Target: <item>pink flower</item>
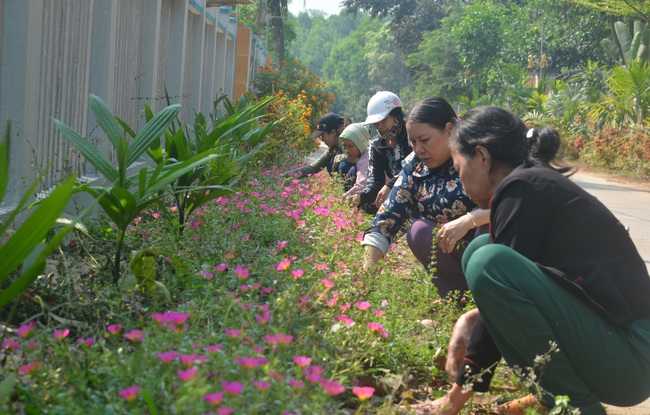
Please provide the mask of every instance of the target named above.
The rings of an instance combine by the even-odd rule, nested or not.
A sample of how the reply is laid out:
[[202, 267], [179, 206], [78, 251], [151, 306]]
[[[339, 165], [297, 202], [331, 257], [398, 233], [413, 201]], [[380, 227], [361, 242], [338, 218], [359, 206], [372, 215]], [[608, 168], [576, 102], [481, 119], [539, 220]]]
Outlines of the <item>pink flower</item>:
[[241, 335], [241, 331], [240, 330], [228, 329], [223, 330], [225, 331], [226, 335], [230, 337], [231, 338], [236, 338], [240, 336]]
[[351, 307], [351, 304], [349, 303], [348, 303], [341, 305], [340, 308], [341, 311], [345, 311]]
[[281, 241], [276, 244], [276, 246], [278, 249], [282, 249], [286, 247], [287, 243], [287, 241]]
[[350, 326], [355, 324], [353, 320], [351, 318], [344, 314], [343, 314], [334, 318], [335, 321], [339, 321], [346, 325]]
[[331, 299], [327, 301], [326, 305], [331, 308], [332, 307], [335, 305], [338, 300], [338, 293], [336, 292], [334, 292]]
[[382, 310], [373, 310], [373, 313], [378, 316], [382, 316], [386, 314], [386, 311]]
[[108, 332], [113, 335], [117, 335], [123, 328], [123, 326], [118, 324], [108, 325], [107, 330]]
[[177, 374], [183, 381], [187, 382], [191, 380], [197, 376], [199, 372], [198, 369], [194, 368], [188, 368], [190, 369], [183, 370], [179, 370], [178, 369]]
[[235, 359], [235, 362], [239, 364], [243, 367], [249, 369], [255, 368], [256, 367], [267, 363], [267, 359], [263, 357], [243, 357]]
[[202, 363], [208, 361], [209, 359], [205, 356], [195, 354], [192, 354], [188, 355], [183, 355], [179, 356], [179, 360], [180, 360], [182, 366], [186, 367], [190, 367], [196, 363]]
[[388, 337], [388, 333], [386, 332], [384, 327], [379, 323], [373, 322], [369, 323], [368, 323], [367, 327], [372, 331], [377, 332], [382, 336], [380, 337]]
[[131, 330], [131, 331], [124, 334], [123, 337], [131, 341], [135, 342], [139, 342], [143, 340], [145, 336], [144, 335], [142, 330]]
[[244, 385], [236, 381], [230, 382], [226, 381], [222, 381], [221, 384], [223, 388], [228, 394], [233, 395], [237, 395], [241, 393], [244, 389]]
[[372, 305], [368, 302], [364, 301], [365, 302], [356, 302], [355, 305], [359, 310], [366, 310], [370, 308], [371, 306]]
[[249, 273], [250, 274], [248, 269], [245, 269], [238, 265], [237, 267], [236, 265], [234, 272], [237, 278], [242, 279], [246, 279], [249, 277]]
[[219, 265], [215, 266], [215, 271], [221, 272], [225, 271], [229, 268], [228, 264], [224, 263], [220, 263]]
[[276, 265], [276, 270], [281, 271], [287, 270], [290, 266], [291, 264], [291, 260], [290, 262], [289, 258], [284, 258], [283, 260]]
[[268, 382], [264, 381], [252, 380], [251, 383], [259, 390], [265, 390], [267, 389], [272, 385]]
[[295, 364], [299, 366], [304, 367], [310, 364], [312, 359], [308, 357], [304, 356], [293, 356], [292, 358]]
[[53, 337], [56, 339], [63, 339], [67, 337], [70, 332], [70, 330], [69, 329], [66, 329], [62, 330], [55, 330], [53, 333]]
[[345, 391], [345, 387], [341, 385], [336, 381], [332, 380], [330, 381], [323, 379], [321, 379], [320, 383], [321, 385], [329, 395], [334, 396], [335, 396]]
[[95, 342], [94, 338], [90, 337], [88, 338], [78, 338], [76, 341], [77, 343], [87, 347], [91, 347]]
[[140, 387], [138, 386], [132, 386], [130, 387], [129, 387], [119, 391], [119, 395], [125, 400], [128, 402], [135, 400], [138, 395], [140, 391]]
[[37, 360], [34, 361], [26, 365], [24, 365], [19, 368], [19, 372], [22, 374], [27, 375], [31, 374], [37, 367], [39, 363]]
[[226, 259], [231, 259], [235, 258], [235, 255], [232, 253], [226, 253], [225, 256]]
[[217, 409], [217, 415], [231, 415], [234, 411], [234, 409], [226, 406], [223, 406]]
[[19, 342], [15, 341], [11, 339], [7, 339], [5, 340], [4, 340], [1, 347], [0, 348], [9, 352], [9, 351], [13, 351], [18, 350], [19, 346], [20, 346]]
[[293, 379], [289, 379], [289, 384], [292, 389], [297, 390], [303, 387], [304, 386], [304, 382]]
[[27, 338], [32, 333], [36, 323], [35, 322], [31, 322], [20, 326], [18, 330], [17, 331], [18, 336], [23, 338]]
[[317, 264], [319, 263], [315, 264], [314, 263], [314, 268], [316, 268], [318, 270], [325, 270], [329, 268], [329, 265], [326, 263]]
[[324, 369], [319, 366], [308, 366], [303, 372], [303, 373], [307, 379], [314, 383], [318, 382], [321, 378], [322, 372], [323, 374], [323, 370]]
[[277, 345], [279, 344], [283, 345], [287, 345], [291, 343], [292, 337], [293, 336], [281, 333], [277, 333], [273, 335], [266, 335], [265, 338], [266, 342], [270, 345]]
[[257, 322], [261, 324], [264, 324], [269, 322], [271, 313], [270, 311], [266, 311], [263, 315], [257, 315], [256, 318]]
[[209, 404], [215, 406], [219, 406], [222, 402], [224, 395], [223, 391], [218, 393], [208, 394], [203, 395], [204, 400]]
[[320, 283], [324, 285], [326, 289], [331, 289], [334, 285], [334, 283], [333, 283], [327, 279], [322, 279], [321, 278]]
[[175, 359], [178, 354], [177, 352], [173, 351], [167, 351], [169, 352], [165, 352], [156, 354], [156, 357], [164, 363], [169, 363]]
[[291, 272], [291, 276], [295, 279], [298, 279], [302, 277], [304, 273], [304, 270], [300, 269], [296, 270], [292, 270]]
[[218, 345], [214, 345], [206, 346], [205, 350], [211, 353], [216, 353], [224, 348], [222, 344], [216, 344]]
[[366, 400], [372, 396], [375, 390], [375, 388], [371, 387], [354, 387], [352, 391], [358, 398], [362, 401]]

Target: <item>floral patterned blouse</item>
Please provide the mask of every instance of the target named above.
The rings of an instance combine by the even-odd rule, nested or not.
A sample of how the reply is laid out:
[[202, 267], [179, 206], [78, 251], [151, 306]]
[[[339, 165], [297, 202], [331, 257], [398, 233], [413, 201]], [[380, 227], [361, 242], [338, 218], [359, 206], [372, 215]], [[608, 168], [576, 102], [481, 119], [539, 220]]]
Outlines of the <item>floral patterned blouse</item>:
[[407, 219], [412, 216], [417, 216], [440, 223], [446, 223], [478, 208], [476, 204], [472, 202], [462, 186], [458, 173], [455, 169], [451, 160], [446, 164], [436, 169], [431, 170], [412, 152], [405, 160], [405, 165], [394, 186], [389, 197], [379, 209], [371, 228], [366, 233], [379, 233], [392, 241], [392, 237], [396, 234]]

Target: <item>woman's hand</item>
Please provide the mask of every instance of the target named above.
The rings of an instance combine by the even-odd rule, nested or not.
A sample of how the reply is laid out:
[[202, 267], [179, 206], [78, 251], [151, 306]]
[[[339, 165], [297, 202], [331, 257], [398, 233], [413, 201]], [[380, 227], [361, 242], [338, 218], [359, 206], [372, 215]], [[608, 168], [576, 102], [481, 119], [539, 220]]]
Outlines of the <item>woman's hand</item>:
[[474, 392], [472, 391], [464, 392], [461, 386], [454, 384], [449, 392], [445, 396], [434, 401], [409, 406], [413, 409], [417, 415], [457, 415], [462, 409], [467, 401], [473, 396]]
[[463, 215], [463, 216], [444, 224], [440, 230], [436, 235], [436, 243], [443, 253], [451, 253], [456, 245], [473, 227], [471, 220], [467, 215]]
[[378, 209], [388, 197], [390, 194], [391, 190], [392, 189], [384, 185], [380, 191], [378, 193], [375, 201], [375, 205]]
[[460, 316], [454, 326], [448, 347], [447, 359], [445, 369], [450, 378], [455, 379], [464, 359], [471, 337], [473, 331], [479, 316], [479, 310], [475, 308]]

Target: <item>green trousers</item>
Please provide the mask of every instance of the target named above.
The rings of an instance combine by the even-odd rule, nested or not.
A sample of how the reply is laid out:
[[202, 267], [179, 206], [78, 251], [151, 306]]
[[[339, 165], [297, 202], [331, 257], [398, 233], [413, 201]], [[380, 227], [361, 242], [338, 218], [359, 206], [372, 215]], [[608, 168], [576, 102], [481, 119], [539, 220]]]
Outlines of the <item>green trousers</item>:
[[540, 384], [549, 395], [569, 395], [571, 405], [580, 409], [583, 415], [602, 415], [606, 413], [600, 402], [621, 406], [630, 406], [642, 402], [650, 395], [650, 318], [635, 321], [625, 326], [614, 325], [573, 295], [561, 287], [529, 260], [505, 245], [488, 244], [488, 235], [483, 235], [471, 242], [463, 256], [463, 267], [468, 283], [488, 332], [509, 366], [523, 368], [535, 367], [534, 358], [549, 353], [549, 341], [557, 344], [559, 352], [550, 354], [552, 359], [541, 370]]

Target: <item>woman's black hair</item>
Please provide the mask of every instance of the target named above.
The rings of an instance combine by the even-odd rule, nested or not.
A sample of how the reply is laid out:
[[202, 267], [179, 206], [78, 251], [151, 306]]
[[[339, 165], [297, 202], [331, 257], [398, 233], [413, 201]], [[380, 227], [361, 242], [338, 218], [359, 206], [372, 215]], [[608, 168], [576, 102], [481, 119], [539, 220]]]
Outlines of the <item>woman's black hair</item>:
[[421, 123], [428, 124], [443, 131], [449, 122], [455, 125], [457, 122], [457, 117], [456, 113], [450, 104], [442, 97], [437, 96], [424, 99], [415, 104], [415, 105], [410, 111], [407, 118], [407, 122], [412, 123]]
[[480, 106], [470, 110], [452, 132], [451, 143], [462, 155], [470, 156], [474, 154], [476, 146], [482, 146], [487, 150], [494, 161], [513, 167], [521, 165], [550, 167], [563, 173], [572, 170], [567, 167], [558, 167], [555, 161], [561, 142], [559, 135], [556, 131], [549, 127], [537, 127], [530, 130], [519, 117], [504, 109], [491, 106]]
[[397, 119], [402, 123], [403, 123], [405, 119], [405, 115], [403, 109], [404, 108], [398, 107], [392, 109], [388, 115], [393, 117], [393, 118]]

